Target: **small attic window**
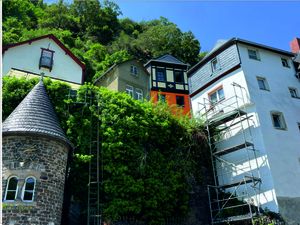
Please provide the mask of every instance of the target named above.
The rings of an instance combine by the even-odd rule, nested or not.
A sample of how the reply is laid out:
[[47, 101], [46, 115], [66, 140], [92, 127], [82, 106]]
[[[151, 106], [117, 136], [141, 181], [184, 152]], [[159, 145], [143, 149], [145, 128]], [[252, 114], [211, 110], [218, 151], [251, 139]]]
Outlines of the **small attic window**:
[[48, 68], [51, 72], [53, 64], [53, 59], [54, 51], [47, 49], [42, 48], [40, 60], [39, 64], [39, 68], [43, 67], [44, 68]]

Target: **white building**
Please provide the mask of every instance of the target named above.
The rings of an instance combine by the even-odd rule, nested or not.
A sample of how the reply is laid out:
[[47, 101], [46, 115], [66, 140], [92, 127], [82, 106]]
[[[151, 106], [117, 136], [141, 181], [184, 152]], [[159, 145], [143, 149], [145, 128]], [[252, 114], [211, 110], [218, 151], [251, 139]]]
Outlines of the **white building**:
[[67, 82], [76, 86], [83, 84], [85, 73], [85, 65], [66, 47], [54, 35], [50, 34], [22, 42], [3, 46], [3, 66], [2, 71], [4, 75], [23, 76], [27, 76], [31, 77], [38, 76], [42, 73], [47, 77]]
[[[300, 80], [296, 76], [296, 72], [292, 59], [295, 55], [286, 51], [240, 39], [235, 38], [217, 45], [205, 58], [189, 70], [189, 85], [192, 108], [194, 116], [204, 115], [208, 121], [213, 122], [216, 117], [223, 117], [222, 123], [217, 124], [222, 131], [218, 140], [212, 147], [216, 187], [223, 187], [222, 191], [231, 193], [235, 196], [242, 196], [237, 199], [250, 202], [275, 212], [280, 212], [284, 219], [290, 224], [298, 224], [300, 220], [300, 94]], [[230, 119], [224, 119], [231, 112], [238, 112]], [[212, 212], [213, 222], [221, 219]]]

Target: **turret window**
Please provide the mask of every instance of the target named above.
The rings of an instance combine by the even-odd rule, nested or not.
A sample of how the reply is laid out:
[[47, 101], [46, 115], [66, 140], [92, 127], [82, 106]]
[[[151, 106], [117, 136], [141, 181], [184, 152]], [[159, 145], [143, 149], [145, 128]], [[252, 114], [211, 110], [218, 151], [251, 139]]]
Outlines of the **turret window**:
[[24, 184], [22, 192], [22, 200], [25, 202], [29, 202], [33, 201], [34, 197], [34, 193], [36, 180], [34, 177], [27, 177]]
[[17, 197], [18, 187], [18, 178], [15, 176], [11, 177], [8, 180], [5, 196], [4, 201], [15, 201], [16, 197]]
[[43, 49], [42, 47], [42, 50], [39, 64], [39, 68], [43, 67], [46, 68], [48, 68], [51, 72], [53, 64], [53, 59], [54, 51], [47, 49]]

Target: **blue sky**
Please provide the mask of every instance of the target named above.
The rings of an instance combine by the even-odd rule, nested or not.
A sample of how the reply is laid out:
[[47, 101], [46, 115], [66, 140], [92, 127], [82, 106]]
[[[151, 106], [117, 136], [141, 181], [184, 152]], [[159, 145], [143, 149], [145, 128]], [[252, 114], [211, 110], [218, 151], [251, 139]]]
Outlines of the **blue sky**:
[[[290, 50], [289, 43], [294, 37], [300, 37], [300, 1], [296, 0], [292, 1], [273, 1], [269, 0], [265, 1], [252, 0], [248, 1], [239, 0], [229, 1], [225, 0], [221, 1], [212, 0], [208, 1], [196, 0], [111, 0], [118, 4], [123, 14], [121, 18], [127, 17], [138, 22], [144, 20], [158, 19], [161, 16], [165, 17], [176, 24], [183, 31], [192, 31], [201, 44], [201, 51], [210, 51], [218, 39], [229, 39], [233, 37], [237, 37], [241, 38], [289, 51]], [[44, 0], [45, 3], [57, 2], [57, 0]], [[72, 2], [72, 0], [65, 0], [65, 2]]]
[[218, 39], [229, 39], [232, 37], [237, 37], [267, 45], [285, 50], [290, 50], [289, 43], [295, 36], [300, 37], [300, 1], [206, 1], [190, 1], [176, 0], [178, 1], [166, 0], [162, 1], [156, 0], [141, 1], [135, 0], [114, 0], [119, 6], [123, 14], [121, 17], [128, 17], [136, 21], [155, 19], [164, 16], [176, 24], [183, 31], [192, 31], [201, 44], [201, 51], [210, 51]]

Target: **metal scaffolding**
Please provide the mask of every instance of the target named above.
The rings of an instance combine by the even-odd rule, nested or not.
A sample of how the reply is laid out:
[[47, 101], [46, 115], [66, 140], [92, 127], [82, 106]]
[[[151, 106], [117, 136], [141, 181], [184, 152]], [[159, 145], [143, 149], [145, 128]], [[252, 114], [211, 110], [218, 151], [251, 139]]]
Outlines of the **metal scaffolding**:
[[199, 103], [199, 113], [205, 118], [212, 163], [214, 178], [214, 185], [208, 185], [209, 202], [211, 215], [211, 220], [212, 224], [248, 220], [253, 222], [253, 218], [260, 213], [260, 203], [259, 198], [261, 182], [257, 157], [257, 151], [254, 146], [253, 137], [251, 130], [253, 126], [252, 116], [247, 111], [252, 104], [248, 97], [245, 89], [237, 83], [232, 83], [234, 96], [217, 102], [212, 102], [208, 99], [204, 99], [204, 103]]

